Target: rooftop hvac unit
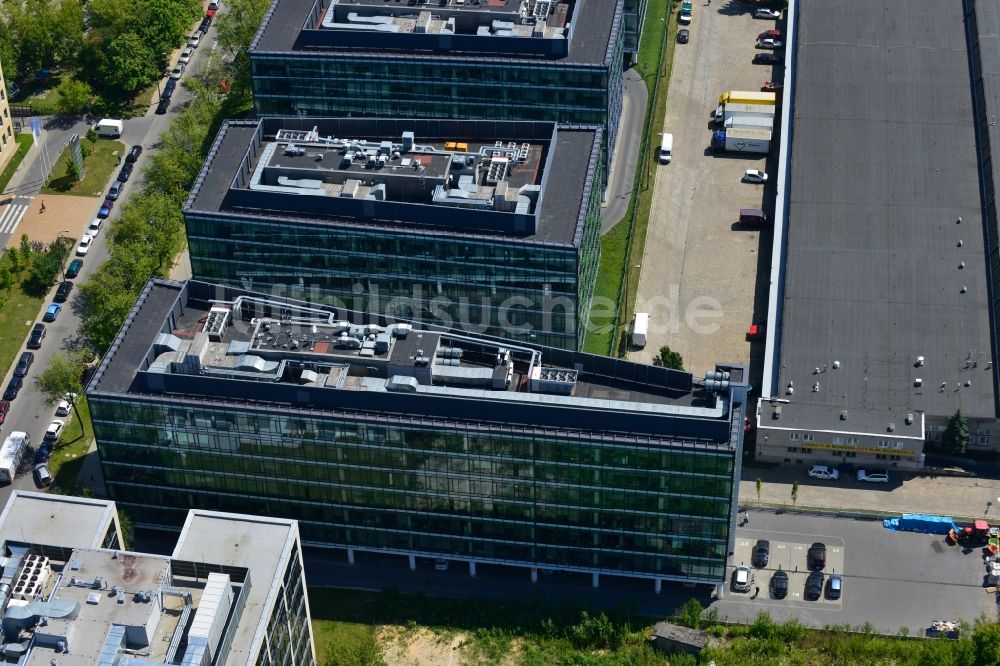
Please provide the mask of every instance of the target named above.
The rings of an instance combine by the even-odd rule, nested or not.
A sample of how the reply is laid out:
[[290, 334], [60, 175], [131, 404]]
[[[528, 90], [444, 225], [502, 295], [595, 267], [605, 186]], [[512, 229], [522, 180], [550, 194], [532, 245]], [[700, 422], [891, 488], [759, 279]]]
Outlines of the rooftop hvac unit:
[[228, 322], [229, 312], [227, 308], [219, 306], [213, 306], [210, 311], [203, 331], [208, 334], [210, 340], [214, 342], [220, 342], [223, 340]]
[[557, 368], [544, 368], [536, 367], [531, 370], [530, 385], [530, 391], [538, 393], [544, 393], [570, 395], [575, 387], [578, 375], [576, 370]]

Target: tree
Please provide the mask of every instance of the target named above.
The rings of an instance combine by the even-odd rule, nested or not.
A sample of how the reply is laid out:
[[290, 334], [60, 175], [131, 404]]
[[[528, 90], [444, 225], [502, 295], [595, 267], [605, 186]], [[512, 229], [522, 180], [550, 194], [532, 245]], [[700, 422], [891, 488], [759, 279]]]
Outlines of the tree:
[[761, 501], [762, 481], [760, 477], [757, 477], [755, 481], [755, 486], [758, 503], [759, 506]]
[[960, 454], [964, 454], [967, 448], [969, 437], [968, 421], [959, 408], [950, 418], [942, 437], [941, 443], [942, 447]]
[[973, 643], [975, 647], [976, 661], [976, 666], [1000, 666], [1000, 625], [993, 623], [981, 624], [974, 629], [973, 636]]
[[22, 268], [28, 268], [33, 262], [31, 242], [27, 234], [22, 234], [19, 243], [19, 253], [22, 263]]
[[121, 530], [119, 537], [122, 549], [127, 551], [131, 550], [133, 543], [133, 524], [129, 515], [119, 505], [118, 510], [118, 516], [119, 526]]
[[89, 84], [72, 78], [64, 78], [56, 88], [58, 112], [63, 115], [74, 115], [86, 111], [93, 96], [93, 92]]
[[102, 69], [106, 83], [126, 93], [133, 93], [156, 79], [160, 73], [157, 63], [156, 52], [147, 46], [139, 35], [133, 32], [127, 32], [118, 36], [108, 44]]
[[797, 505], [798, 493], [799, 489], [799, 485], [798, 481], [793, 481], [791, 488], [790, 494], [793, 504], [793, 505]]
[[35, 381], [36, 387], [43, 396], [45, 404], [52, 407], [62, 400], [68, 400], [77, 419], [81, 418], [75, 404], [83, 392], [83, 377], [87, 366], [92, 359], [90, 351], [79, 349], [66, 353], [57, 353], [50, 360], [45, 370], [38, 374]]
[[674, 621], [679, 625], [694, 629], [698, 629], [700, 626], [703, 610], [701, 603], [695, 598], [690, 598], [676, 611]]
[[70, 180], [74, 182], [80, 181], [82, 177], [81, 169], [75, 159], [69, 158], [66, 163], [66, 173]]
[[113, 252], [113, 259], [103, 264], [80, 288], [79, 292], [81, 325], [80, 330], [94, 349], [103, 354], [110, 346], [131, 309], [141, 288], [153, 273], [151, 258], [144, 256], [131, 256], [124, 252]]
[[657, 356], [652, 360], [655, 366], [678, 370], [683, 370], [683, 361], [682, 356], [677, 352], [673, 351], [666, 345], [661, 347]]
[[32, 291], [43, 294], [50, 288], [55, 279], [59, 275], [69, 249], [60, 241], [54, 241], [48, 245], [47, 251], [39, 255], [32, 263], [28, 282]]
[[270, 0], [227, 0], [229, 10], [220, 17], [216, 24], [219, 46], [228, 56], [230, 63], [228, 67], [230, 83], [237, 90], [249, 92], [251, 88], [251, 73], [249, 57], [249, 46], [257, 32], [271, 3]]

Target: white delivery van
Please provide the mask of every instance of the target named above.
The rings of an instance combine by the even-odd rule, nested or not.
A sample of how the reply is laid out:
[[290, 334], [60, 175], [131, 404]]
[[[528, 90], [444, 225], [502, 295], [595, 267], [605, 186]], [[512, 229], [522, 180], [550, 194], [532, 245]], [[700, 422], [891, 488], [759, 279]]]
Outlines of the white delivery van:
[[119, 119], [102, 119], [95, 125], [94, 130], [99, 136], [107, 138], [117, 138], [122, 135], [124, 127], [124, 122]]
[[13, 482], [19, 465], [26, 449], [30, 444], [30, 437], [27, 433], [19, 431], [15, 431], [8, 436], [0, 449], [0, 482]]
[[631, 338], [632, 346], [638, 348], [642, 348], [646, 346], [649, 318], [649, 313], [635, 313], [634, 320], [632, 325]]
[[659, 153], [659, 159], [660, 163], [665, 164], [670, 163], [672, 156], [672, 148], [673, 138], [671, 133], [663, 133]]

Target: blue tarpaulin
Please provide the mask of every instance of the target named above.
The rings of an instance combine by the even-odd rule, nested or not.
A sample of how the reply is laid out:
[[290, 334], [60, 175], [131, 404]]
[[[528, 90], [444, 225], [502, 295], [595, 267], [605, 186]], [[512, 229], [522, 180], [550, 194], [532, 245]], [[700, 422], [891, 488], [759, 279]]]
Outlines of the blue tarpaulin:
[[883, 520], [883, 526], [892, 531], [911, 531], [944, 535], [953, 529], [959, 529], [951, 517], [919, 514], [904, 514], [903, 517]]

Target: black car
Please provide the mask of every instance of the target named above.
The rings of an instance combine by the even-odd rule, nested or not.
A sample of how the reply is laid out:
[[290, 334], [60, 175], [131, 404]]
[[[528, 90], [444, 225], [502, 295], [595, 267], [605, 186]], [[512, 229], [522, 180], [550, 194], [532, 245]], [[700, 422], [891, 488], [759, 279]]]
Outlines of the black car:
[[767, 53], [758, 53], [753, 56], [753, 64], [782, 64], [784, 61], [784, 55], [779, 52], [771, 52]]
[[34, 360], [34, 354], [31, 352], [23, 352], [20, 356], [17, 364], [14, 370], [14, 376], [21, 377], [26, 376]]
[[169, 100], [176, 88], [177, 82], [176, 80], [168, 78], [162, 90], [160, 97], [161, 101]]
[[816, 542], [809, 548], [807, 556], [807, 564], [809, 569], [818, 571], [824, 569], [826, 564], [826, 545], [820, 542]]
[[689, 42], [689, 29], [679, 29], [677, 36], [677, 42], [683, 44]]
[[54, 296], [54, 302], [61, 303], [66, 301], [73, 287], [73, 281], [66, 280], [61, 282]]
[[39, 322], [33, 327], [26, 346], [30, 349], [40, 349], [44, 338], [46, 334], [45, 326]]
[[10, 381], [3, 395], [3, 400], [11, 401], [17, 398], [19, 392], [23, 385], [23, 378], [14, 376]]
[[773, 598], [778, 599], [783, 599], [787, 596], [789, 581], [788, 574], [784, 571], [779, 569], [772, 576], [770, 582], [770, 587]]
[[73, 278], [77, 277], [82, 267], [83, 263], [82, 259], [77, 258], [72, 261], [67, 268], [66, 273], [66, 278]]
[[806, 583], [805, 595], [807, 599], [816, 600], [821, 596], [824, 585], [824, 574], [820, 571], [814, 571], [810, 573]]
[[121, 183], [127, 182], [132, 173], [134, 167], [132, 163], [126, 162], [122, 167], [116, 181], [123, 182]]
[[770, 545], [768, 540], [758, 540], [753, 548], [751, 561], [754, 567], [761, 568], [766, 567], [768, 563]]
[[133, 145], [130, 150], [125, 160], [129, 163], [135, 163], [141, 154], [143, 150], [142, 146], [138, 145]]
[[198, 29], [203, 34], [207, 34], [212, 24], [213, 18], [207, 16], [203, 18], [203, 19]]
[[159, 102], [155, 111], [155, 114], [159, 115], [163, 115], [167, 113], [167, 110], [169, 106], [169, 99], [161, 99], [161, 101]]

